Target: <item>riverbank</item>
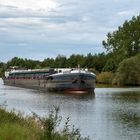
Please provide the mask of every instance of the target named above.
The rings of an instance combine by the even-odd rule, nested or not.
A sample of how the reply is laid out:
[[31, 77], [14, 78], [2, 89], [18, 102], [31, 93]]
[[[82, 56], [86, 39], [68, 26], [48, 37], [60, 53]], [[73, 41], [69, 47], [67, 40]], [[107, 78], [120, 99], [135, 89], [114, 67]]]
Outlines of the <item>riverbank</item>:
[[42, 135], [42, 133], [40, 129], [33, 119], [29, 118], [24, 118], [21, 113], [17, 113], [10, 111], [12, 112], [6, 112], [4, 109], [0, 108], [0, 135], [1, 133], [0, 138], [2, 140], [8, 140], [6, 139], [13, 140], [39, 140], [41, 135]]
[[36, 114], [34, 112], [32, 117], [24, 117], [20, 112], [16, 112], [14, 111], [8, 112], [4, 109], [0, 108], [0, 139], [3, 140], [46, 140], [69, 140], [69, 139], [73, 140], [77, 139], [82, 140], [87, 140], [90, 138], [82, 138], [80, 133], [78, 129], [73, 128], [69, 128], [69, 118], [67, 118], [67, 120], [65, 124], [63, 129], [60, 131], [57, 130], [58, 125], [59, 126], [62, 117], [58, 114], [59, 109], [57, 108], [56, 108], [50, 112], [49, 116], [45, 118], [41, 118]]

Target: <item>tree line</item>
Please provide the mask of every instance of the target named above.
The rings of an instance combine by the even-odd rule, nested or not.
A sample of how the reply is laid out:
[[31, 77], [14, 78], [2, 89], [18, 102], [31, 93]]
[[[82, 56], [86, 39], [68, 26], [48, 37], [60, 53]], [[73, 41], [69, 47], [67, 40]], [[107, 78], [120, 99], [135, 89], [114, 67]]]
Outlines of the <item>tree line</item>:
[[1, 71], [3, 71], [7, 69], [12, 66], [17, 66], [21, 68], [31, 69], [48, 68], [74, 68], [78, 67], [79, 64], [81, 68], [95, 69], [97, 71], [101, 72], [104, 67], [105, 63], [107, 59], [105, 53], [95, 54], [94, 55], [90, 53], [86, 55], [86, 56], [78, 54], [74, 54], [67, 58], [67, 57], [63, 55], [59, 55], [55, 58], [47, 58], [42, 61], [36, 60], [26, 59], [15, 57], [11, 59], [11, 60], [6, 63], [1, 62], [0, 65]]

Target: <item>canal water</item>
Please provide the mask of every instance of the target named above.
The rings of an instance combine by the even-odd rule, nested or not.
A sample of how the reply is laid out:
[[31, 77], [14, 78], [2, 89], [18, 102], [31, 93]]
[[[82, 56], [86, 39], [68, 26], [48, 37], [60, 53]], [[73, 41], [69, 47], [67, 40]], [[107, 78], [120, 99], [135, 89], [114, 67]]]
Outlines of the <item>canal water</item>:
[[79, 128], [83, 136], [89, 136], [91, 140], [140, 140], [140, 88], [95, 88], [95, 94], [86, 95], [73, 95], [59, 94], [43, 92], [35, 90], [21, 88], [6, 86], [4, 86], [0, 78], [0, 105], [6, 106], [7, 110], [15, 109], [25, 113], [25, 114], [30, 115], [34, 112], [41, 116], [45, 116], [54, 106], [60, 106], [60, 114], [63, 118], [63, 122], [68, 117], [70, 117], [70, 124], [75, 125], [76, 128]]

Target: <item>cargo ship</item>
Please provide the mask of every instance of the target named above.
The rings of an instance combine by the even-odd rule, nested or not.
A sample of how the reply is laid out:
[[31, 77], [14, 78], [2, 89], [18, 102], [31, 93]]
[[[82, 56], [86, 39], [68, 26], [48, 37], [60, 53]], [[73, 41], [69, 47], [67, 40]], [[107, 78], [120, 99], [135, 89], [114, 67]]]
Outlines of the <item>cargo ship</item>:
[[3, 80], [5, 85], [22, 87], [25, 88], [37, 89], [41, 90], [50, 91], [56, 92], [55, 91], [70, 93], [89, 93], [94, 92], [95, 87], [95, 83], [96, 75], [93, 73], [83, 69], [67, 69], [61, 69], [63, 68], [55, 69], [50, 68], [48, 69], [41, 69], [25, 70], [17, 69], [13, 68], [5, 72], [5, 77], [4, 75]]

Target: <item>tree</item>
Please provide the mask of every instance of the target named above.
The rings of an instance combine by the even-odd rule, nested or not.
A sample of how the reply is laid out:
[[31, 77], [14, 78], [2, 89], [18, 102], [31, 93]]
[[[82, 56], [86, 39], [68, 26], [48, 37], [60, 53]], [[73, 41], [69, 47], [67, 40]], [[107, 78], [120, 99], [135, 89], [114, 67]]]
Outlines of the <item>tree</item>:
[[4, 75], [4, 71], [6, 70], [6, 67], [5, 63], [1, 62], [0, 63], [0, 77]]
[[41, 64], [41, 65], [43, 68], [48, 67], [54, 68], [55, 67], [54, 63], [54, 59], [52, 58], [48, 58], [44, 59], [42, 63]]
[[11, 60], [7, 62], [7, 67], [14, 66], [24, 67], [25, 66], [24, 59], [16, 57], [12, 58]]
[[107, 38], [106, 42], [105, 39], [102, 43], [107, 52], [113, 54], [112, 57], [116, 62], [117, 64], [121, 62], [123, 59], [128, 58], [135, 55], [140, 52], [140, 16], [136, 16], [138, 17], [134, 17], [129, 21], [125, 21], [123, 25], [117, 28], [119, 29], [113, 32], [107, 34]]
[[69, 67], [73, 68], [78, 66], [79, 65], [81, 66], [79, 67], [84, 67], [84, 62], [85, 58], [84, 60], [85, 57], [82, 55], [78, 54], [76, 55], [75, 54], [71, 55], [68, 59], [67, 64], [68, 62], [68, 67]]
[[112, 71], [112, 72], [116, 69], [116, 65], [113, 59], [108, 59], [108, 60], [102, 70], [102, 71], [107, 72], [108, 71]]
[[135, 56], [124, 60], [120, 63], [116, 73], [116, 76], [114, 82], [119, 85], [140, 85], [140, 52], [139, 54]]
[[55, 60], [55, 67], [58, 68], [65, 68], [67, 64], [67, 62], [66, 64], [67, 58], [63, 55], [58, 55]]

